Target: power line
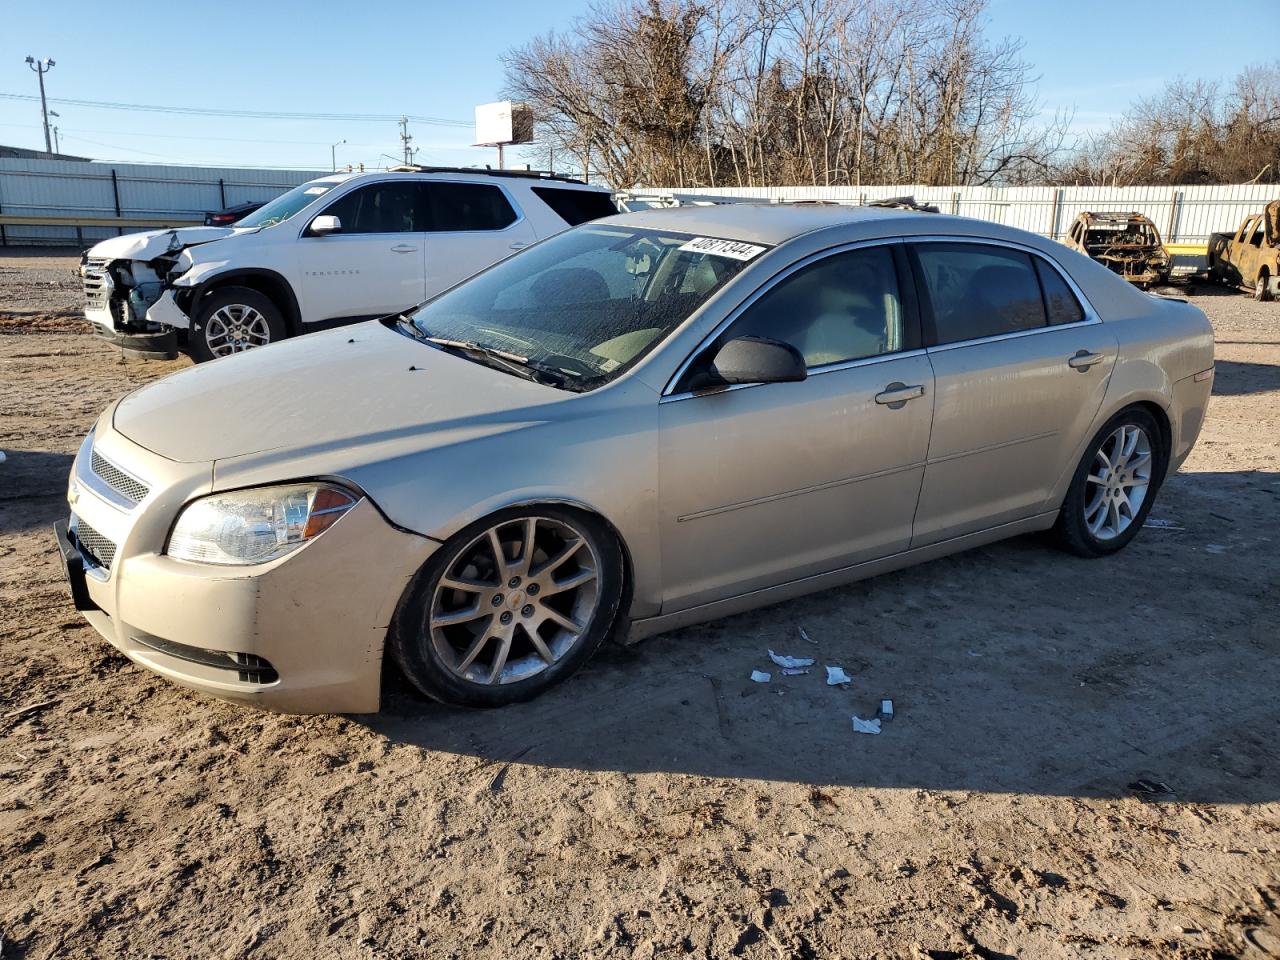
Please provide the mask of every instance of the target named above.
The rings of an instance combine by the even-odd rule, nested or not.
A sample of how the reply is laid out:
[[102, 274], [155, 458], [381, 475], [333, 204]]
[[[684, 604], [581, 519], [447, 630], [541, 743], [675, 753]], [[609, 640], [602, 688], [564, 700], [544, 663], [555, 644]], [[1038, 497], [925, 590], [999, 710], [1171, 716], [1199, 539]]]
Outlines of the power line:
[[[61, 98], [48, 98], [48, 102], [62, 105], [144, 112], [153, 112], [199, 116], [213, 116], [238, 118], [312, 120], [362, 122], [387, 122], [398, 123], [402, 115], [320, 113], [274, 111], [251, 111], [226, 109], [168, 106]], [[473, 127], [471, 122], [429, 116], [403, 115], [414, 122], [430, 125], [464, 128]], [[0, 93], [0, 99], [28, 101], [40, 100], [39, 96], [9, 93]]]

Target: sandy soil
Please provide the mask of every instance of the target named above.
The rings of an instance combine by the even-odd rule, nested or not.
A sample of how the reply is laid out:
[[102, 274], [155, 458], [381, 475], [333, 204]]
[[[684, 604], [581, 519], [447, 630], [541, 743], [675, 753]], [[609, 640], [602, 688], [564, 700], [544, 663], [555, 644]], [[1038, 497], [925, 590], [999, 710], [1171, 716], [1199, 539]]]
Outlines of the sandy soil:
[[[426, 702], [389, 674], [386, 710], [373, 718], [290, 718], [253, 712], [185, 692], [128, 663], [82, 623], [65, 596], [48, 527], [64, 513], [63, 488], [72, 453], [95, 414], [114, 396], [184, 364], [128, 361], [75, 328], [69, 257], [0, 257], [0, 344], [0, 578], [0, 957], [573, 957], [1256, 958], [1280, 956], [1280, 550], [1280, 307], [1222, 293], [1197, 297], [1220, 338], [1216, 394], [1199, 448], [1163, 491], [1153, 514], [1177, 529], [1148, 529], [1123, 555], [1100, 563], [1073, 559], [1029, 538], [604, 653], [576, 679], [534, 703], [498, 712], [460, 712]], [[769, 648], [844, 666], [856, 678], [849, 690], [826, 687], [818, 675], [748, 682]], [[853, 734], [850, 715], [869, 716], [882, 696], [894, 698], [897, 715], [878, 737]]]

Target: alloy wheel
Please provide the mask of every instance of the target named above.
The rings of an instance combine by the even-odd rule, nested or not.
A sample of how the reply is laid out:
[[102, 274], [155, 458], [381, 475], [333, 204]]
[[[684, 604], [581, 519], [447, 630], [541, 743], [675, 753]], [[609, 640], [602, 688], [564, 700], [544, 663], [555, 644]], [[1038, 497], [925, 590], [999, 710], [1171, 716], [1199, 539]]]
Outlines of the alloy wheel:
[[1085, 523], [1089, 533], [1099, 541], [1111, 541], [1125, 532], [1140, 512], [1150, 489], [1153, 463], [1151, 440], [1144, 429], [1134, 424], [1123, 424], [1111, 433], [1098, 448], [1086, 481], [1086, 493], [1083, 510]]
[[518, 682], [545, 671], [563, 659], [583, 638], [599, 609], [599, 560], [588, 538], [565, 521], [543, 517], [524, 517], [491, 526], [460, 551], [434, 586], [429, 617], [430, 640], [439, 659], [457, 677], [476, 684], [491, 685]]
[[257, 310], [250, 306], [241, 304], [229, 304], [214, 311], [206, 321], [204, 334], [209, 350], [213, 357], [218, 358], [268, 344], [271, 339], [270, 327], [266, 318]]

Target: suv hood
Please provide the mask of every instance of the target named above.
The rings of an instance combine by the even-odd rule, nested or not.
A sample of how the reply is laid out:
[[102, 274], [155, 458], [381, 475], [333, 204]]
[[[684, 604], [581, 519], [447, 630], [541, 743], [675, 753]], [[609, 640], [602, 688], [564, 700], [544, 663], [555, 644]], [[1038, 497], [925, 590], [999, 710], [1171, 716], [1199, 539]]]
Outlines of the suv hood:
[[149, 261], [166, 254], [175, 254], [189, 247], [207, 243], [235, 235], [256, 232], [257, 228], [247, 228], [195, 226], [130, 234], [101, 241], [89, 250], [87, 255], [92, 258], [110, 260], [124, 259]]
[[136, 443], [168, 459], [181, 462], [208, 462], [274, 451], [282, 458], [315, 457], [313, 475], [327, 472], [325, 452], [339, 447], [347, 461], [352, 447], [389, 445], [388, 455], [404, 454], [446, 442], [497, 432], [547, 418], [542, 408], [577, 396], [474, 363], [413, 340], [375, 321], [289, 340], [190, 368], [137, 390], [117, 404], [112, 419], [114, 429]]

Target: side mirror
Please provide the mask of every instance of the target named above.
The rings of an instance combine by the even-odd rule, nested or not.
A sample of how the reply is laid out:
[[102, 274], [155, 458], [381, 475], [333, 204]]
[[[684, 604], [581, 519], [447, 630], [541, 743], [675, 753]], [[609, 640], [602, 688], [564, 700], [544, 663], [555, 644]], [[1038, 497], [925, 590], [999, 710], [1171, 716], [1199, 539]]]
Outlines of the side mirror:
[[794, 346], [780, 341], [766, 338], [744, 336], [732, 339], [722, 345], [715, 354], [704, 373], [697, 376], [691, 385], [692, 389], [703, 389], [721, 385], [804, 381], [807, 376], [807, 369], [802, 355]]
[[314, 218], [310, 225], [309, 230], [311, 234], [321, 236], [338, 233], [342, 231], [342, 224], [339, 217], [331, 215], [321, 215]]

